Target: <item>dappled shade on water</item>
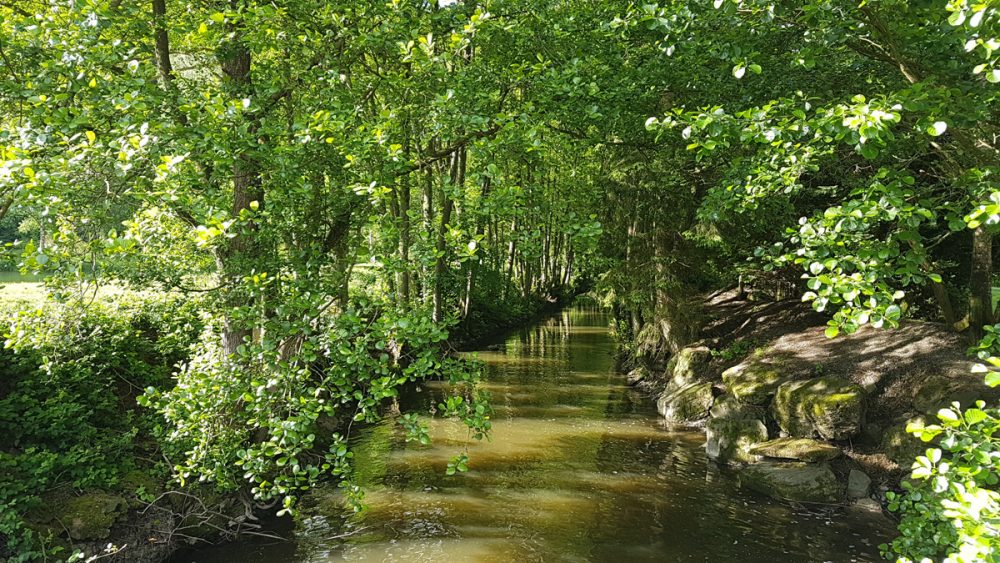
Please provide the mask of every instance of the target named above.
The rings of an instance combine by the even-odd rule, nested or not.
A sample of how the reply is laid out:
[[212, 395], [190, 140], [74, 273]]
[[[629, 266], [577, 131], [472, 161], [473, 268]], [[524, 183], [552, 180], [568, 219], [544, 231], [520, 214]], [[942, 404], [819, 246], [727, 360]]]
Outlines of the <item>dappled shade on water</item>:
[[[735, 477], [706, 460], [702, 432], [667, 428], [657, 417], [649, 400], [628, 387], [613, 365], [614, 344], [608, 332], [605, 314], [573, 309], [509, 337], [500, 348], [479, 355], [487, 364], [487, 384], [495, 408], [493, 436], [487, 443], [470, 440], [464, 425], [440, 419], [430, 423], [431, 446], [407, 443], [391, 419], [364, 431], [356, 446], [359, 477], [367, 490], [367, 511], [353, 516], [333, 489], [318, 491], [307, 500], [293, 543], [276, 545], [244, 544], [187, 556], [187, 561], [401, 561], [497, 562], [516, 561], [755, 561], [879, 561], [877, 546], [891, 533], [862, 515], [831, 507], [796, 507], [737, 490]], [[405, 409], [428, 410], [445, 392], [437, 385], [425, 385], [402, 400]], [[471, 472], [455, 476], [444, 475], [448, 460], [468, 446]]]

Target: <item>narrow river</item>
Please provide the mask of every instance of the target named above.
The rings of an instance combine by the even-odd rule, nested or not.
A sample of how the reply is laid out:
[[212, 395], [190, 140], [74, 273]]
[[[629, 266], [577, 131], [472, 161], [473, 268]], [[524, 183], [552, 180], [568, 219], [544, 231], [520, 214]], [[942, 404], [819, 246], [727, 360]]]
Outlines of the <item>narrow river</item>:
[[[602, 313], [574, 308], [510, 336], [497, 350], [477, 353], [487, 365], [487, 383], [495, 407], [493, 441], [470, 446], [470, 473], [445, 477], [446, 462], [466, 444], [466, 432], [460, 424], [437, 420], [431, 425], [433, 446], [408, 444], [390, 419], [365, 431], [356, 444], [360, 479], [367, 491], [367, 510], [357, 516], [344, 511], [335, 490], [317, 492], [304, 501], [303, 515], [288, 542], [250, 541], [178, 555], [175, 562], [224, 563], [357, 561], [499, 562], [762, 561], [880, 561], [877, 546], [891, 533], [880, 519], [836, 507], [804, 507], [778, 502], [739, 489], [735, 476], [711, 463], [704, 454], [702, 432], [664, 427], [650, 400], [631, 390], [613, 364], [614, 344], [608, 332], [608, 317]], [[427, 410], [443, 393], [434, 386], [426, 386], [405, 399], [404, 408]]]

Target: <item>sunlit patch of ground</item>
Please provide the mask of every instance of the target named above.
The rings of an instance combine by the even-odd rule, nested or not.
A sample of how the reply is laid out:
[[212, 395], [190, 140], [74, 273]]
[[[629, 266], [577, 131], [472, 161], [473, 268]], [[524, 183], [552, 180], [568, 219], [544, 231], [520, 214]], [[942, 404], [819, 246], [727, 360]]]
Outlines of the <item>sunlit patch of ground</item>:
[[36, 282], [14, 282], [8, 283], [0, 282], [0, 306], [5, 308], [14, 305], [32, 305], [41, 303], [45, 299], [46, 291], [42, 283]]

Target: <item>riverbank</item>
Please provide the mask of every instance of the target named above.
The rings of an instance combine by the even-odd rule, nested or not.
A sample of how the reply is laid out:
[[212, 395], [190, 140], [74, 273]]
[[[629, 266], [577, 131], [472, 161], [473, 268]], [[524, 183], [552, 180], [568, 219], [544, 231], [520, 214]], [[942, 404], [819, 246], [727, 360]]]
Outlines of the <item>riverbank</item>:
[[[195, 306], [176, 295], [142, 294], [105, 295], [79, 319], [39, 298], [26, 301], [20, 291], [5, 291], [0, 304], [8, 317], [43, 306], [40, 322], [54, 325], [71, 321], [78, 324], [73, 331], [53, 332], [45, 345], [37, 350], [0, 350], [5, 376], [0, 382], [0, 426], [6, 438], [0, 441], [0, 501], [9, 506], [0, 527], [0, 560], [31, 552], [61, 561], [76, 551], [90, 556], [105, 555], [101, 560], [153, 563], [165, 560], [180, 547], [194, 543], [226, 542], [257, 528], [256, 518], [274, 514], [275, 510], [259, 511], [247, 492], [216, 493], [209, 485], [179, 487], [170, 481], [169, 458], [179, 453], [162, 451], [162, 421], [152, 410], [138, 405], [136, 400], [149, 387], [163, 390], [173, 387], [176, 367], [189, 359], [190, 350], [204, 327], [193, 313]], [[501, 316], [494, 307], [473, 302], [468, 319], [454, 328], [450, 339], [441, 346], [442, 354], [468, 349], [536, 321], [560, 308], [575, 293], [568, 291], [550, 297], [511, 295]], [[24, 419], [44, 419], [32, 433], [24, 433]], [[46, 375], [47, 358], [56, 358], [50, 373]], [[106, 548], [110, 545], [121, 552], [112, 555]], [[58, 406], [46, 398], [59, 396]]]
[[[175, 556], [172, 563], [302, 563], [321, 560], [408, 561], [588, 561], [597, 562], [686, 560], [767, 561], [782, 558], [791, 561], [847, 560], [878, 562], [878, 544], [890, 536], [891, 530], [866, 513], [840, 514], [834, 510], [783, 503], [740, 490], [730, 472], [707, 460], [699, 431], [666, 426], [644, 396], [629, 386], [613, 362], [616, 344], [609, 334], [609, 315], [601, 310], [573, 307], [550, 316], [478, 351], [486, 370], [482, 385], [492, 396], [494, 433], [492, 441], [474, 441], [460, 422], [435, 418], [430, 427], [430, 444], [406, 440], [396, 421], [388, 418], [358, 432], [354, 452], [364, 468], [357, 481], [366, 490], [367, 511], [354, 515], [335, 486], [320, 487], [306, 499], [289, 542], [243, 541]], [[429, 383], [400, 395], [402, 411], [424, 411], [441, 402], [445, 389]], [[445, 469], [450, 458], [468, 447], [469, 473], [448, 475]]]
[[886, 503], [885, 492], [898, 489], [915, 457], [928, 447], [904, 431], [908, 423], [926, 419], [955, 400], [966, 406], [975, 400], [997, 397], [971, 369], [965, 338], [930, 322], [908, 321], [896, 330], [867, 328], [829, 340], [824, 333], [826, 319], [797, 300], [757, 303], [730, 291], [708, 295], [702, 303], [703, 322], [696, 341], [680, 350], [665, 366], [641, 366], [632, 371], [629, 378], [655, 398], [659, 413], [672, 424], [697, 426], [705, 430], [707, 453], [718, 463], [735, 468], [743, 486], [784, 500], [836, 504], [857, 504], [879, 511]]

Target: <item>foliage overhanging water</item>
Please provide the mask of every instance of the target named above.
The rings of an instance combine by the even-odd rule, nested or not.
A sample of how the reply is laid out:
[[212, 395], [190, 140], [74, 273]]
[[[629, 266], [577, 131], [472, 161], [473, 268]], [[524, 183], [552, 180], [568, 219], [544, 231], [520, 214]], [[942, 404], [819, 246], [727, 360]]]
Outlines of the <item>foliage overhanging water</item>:
[[[649, 401], [628, 387], [613, 365], [614, 344], [607, 331], [608, 317], [602, 313], [578, 309], [565, 312], [509, 337], [498, 351], [481, 351], [478, 356], [487, 363], [486, 385], [492, 393], [495, 411], [492, 442], [471, 443], [461, 423], [437, 420], [431, 424], [432, 446], [405, 443], [402, 432], [390, 418], [363, 432], [356, 444], [358, 475], [367, 492], [368, 510], [356, 516], [344, 510], [335, 489], [317, 491], [307, 499], [292, 541], [281, 543], [246, 542], [179, 555], [177, 562], [218, 563], [360, 561], [775, 561], [879, 561], [877, 546], [892, 533], [879, 518], [834, 507], [800, 507], [774, 501], [739, 489], [735, 475], [717, 467], [704, 455], [702, 432], [665, 428]], [[432, 384], [403, 399], [403, 409], [427, 411], [443, 394]], [[470, 473], [445, 477], [447, 461], [469, 443]]]

